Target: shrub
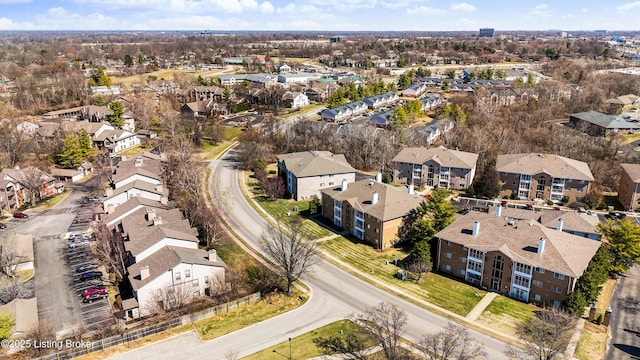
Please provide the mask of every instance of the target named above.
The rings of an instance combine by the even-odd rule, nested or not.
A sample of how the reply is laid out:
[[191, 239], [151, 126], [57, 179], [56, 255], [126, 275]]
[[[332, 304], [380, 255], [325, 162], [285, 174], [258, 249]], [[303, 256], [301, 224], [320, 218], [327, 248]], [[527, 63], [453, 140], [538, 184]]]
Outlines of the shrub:
[[546, 202], [547, 205], [554, 205], [553, 200], [552, 202], [549, 198]]
[[272, 175], [276, 174], [277, 172], [278, 171], [271, 169], [273, 170], [269, 170], [269, 174]]
[[603, 314], [600, 314], [597, 319], [596, 321], [598, 325], [601, 325], [603, 322], [604, 318]]

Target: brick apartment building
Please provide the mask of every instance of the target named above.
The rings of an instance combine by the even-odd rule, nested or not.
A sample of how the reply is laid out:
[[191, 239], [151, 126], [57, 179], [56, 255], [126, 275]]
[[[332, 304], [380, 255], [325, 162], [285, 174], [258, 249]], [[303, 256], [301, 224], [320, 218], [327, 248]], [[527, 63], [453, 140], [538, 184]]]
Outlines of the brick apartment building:
[[502, 185], [500, 196], [507, 197], [514, 195], [523, 200], [548, 199], [554, 202], [559, 202], [564, 199], [569, 204], [576, 202], [582, 202], [584, 198], [590, 191], [594, 178], [587, 164], [583, 162], [553, 154], [544, 154], [529, 153], [525, 154], [516, 154], [498, 155], [495, 167]]
[[472, 211], [460, 218], [436, 235], [437, 243], [437, 255], [436, 269], [479, 287], [483, 286], [490, 290], [522, 301], [557, 306], [573, 291], [577, 280], [582, 274], [602, 243], [546, 227], [534, 220], [522, 221], [492, 214]]
[[640, 180], [640, 164], [630, 164], [621, 164], [621, 172], [618, 193], [618, 198], [621, 204], [629, 211], [635, 211], [640, 205], [640, 195], [639, 190]]
[[392, 160], [394, 167], [393, 177], [395, 182], [402, 182], [412, 184], [419, 186], [423, 185], [432, 186], [449, 189], [463, 189], [471, 186], [475, 173], [478, 154], [448, 149], [443, 146], [432, 148], [419, 147], [402, 149]]
[[353, 183], [342, 182], [340, 186], [322, 189], [322, 216], [336, 226], [346, 230], [357, 238], [366, 241], [377, 249], [382, 250], [390, 247], [397, 238], [398, 229], [407, 215], [420, 204], [423, 198], [411, 194], [406, 190], [398, 188], [370, 179], [366, 179]]

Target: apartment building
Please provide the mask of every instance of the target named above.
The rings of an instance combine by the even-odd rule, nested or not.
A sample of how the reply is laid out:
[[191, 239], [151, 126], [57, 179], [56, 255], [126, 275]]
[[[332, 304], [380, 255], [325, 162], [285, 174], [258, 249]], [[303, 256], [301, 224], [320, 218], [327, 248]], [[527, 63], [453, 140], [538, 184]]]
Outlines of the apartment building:
[[500, 195], [504, 197], [513, 196], [523, 200], [541, 199], [556, 202], [564, 201], [568, 204], [575, 202], [582, 202], [584, 198], [590, 191], [594, 178], [587, 164], [583, 162], [553, 154], [544, 154], [528, 153], [526, 154], [516, 154], [498, 155], [496, 163], [496, 167], [502, 187]]
[[627, 163], [625, 164], [621, 164], [621, 172], [618, 193], [618, 198], [621, 204], [629, 211], [635, 211], [640, 205], [640, 191], [639, 187], [640, 183], [640, 164], [631, 164]]
[[577, 280], [583, 273], [602, 243], [547, 227], [534, 220], [519, 220], [492, 214], [472, 211], [455, 221], [449, 226], [435, 235], [437, 242], [437, 255], [436, 269], [479, 287], [485, 287], [490, 290], [522, 301], [557, 306], [573, 291]]
[[383, 250], [392, 246], [397, 239], [398, 228], [402, 225], [403, 219], [420, 204], [423, 198], [409, 193], [406, 189], [394, 187], [372, 179], [366, 179], [349, 184], [344, 180], [340, 185], [322, 190], [322, 216], [337, 227], [344, 229], [357, 238], [367, 242], [379, 250]]
[[463, 189], [471, 186], [475, 173], [478, 154], [448, 149], [443, 146], [432, 148], [419, 147], [411, 148], [406, 148], [400, 151], [392, 160], [394, 167], [393, 177], [395, 182], [400, 182], [412, 184], [418, 186], [424, 185], [450, 189]]

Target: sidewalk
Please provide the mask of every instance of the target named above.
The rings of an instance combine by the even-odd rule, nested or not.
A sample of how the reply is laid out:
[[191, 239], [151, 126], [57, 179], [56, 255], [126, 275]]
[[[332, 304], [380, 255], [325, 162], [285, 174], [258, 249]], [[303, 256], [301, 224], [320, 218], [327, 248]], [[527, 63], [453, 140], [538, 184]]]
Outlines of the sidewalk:
[[465, 318], [470, 321], [475, 321], [482, 313], [486, 308], [496, 297], [497, 293], [492, 292], [488, 292], [479, 303], [477, 303], [475, 307], [467, 314]]

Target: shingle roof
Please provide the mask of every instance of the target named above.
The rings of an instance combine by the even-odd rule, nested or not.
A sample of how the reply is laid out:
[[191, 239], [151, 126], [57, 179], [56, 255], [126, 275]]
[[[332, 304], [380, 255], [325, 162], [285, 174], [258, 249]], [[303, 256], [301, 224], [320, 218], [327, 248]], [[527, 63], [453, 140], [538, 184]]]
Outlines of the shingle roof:
[[624, 172], [628, 173], [627, 174], [631, 179], [634, 183], [640, 183], [640, 164], [623, 163], [621, 166]]
[[140, 197], [135, 197], [128, 200], [119, 206], [115, 208], [114, 212], [109, 214], [105, 214], [104, 222], [108, 224], [109, 223], [121, 217], [128, 212], [134, 209], [142, 207], [149, 208], [164, 209], [168, 209], [172, 208], [168, 205], [165, 205], [158, 201], [152, 200], [146, 198]]
[[604, 114], [594, 111], [587, 111], [589, 112], [575, 113], [570, 116], [581, 120], [604, 128], [611, 129], [640, 129], [640, 126], [630, 122], [628, 122], [619, 116], [608, 115]]
[[[341, 187], [335, 187], [323, 189], [320, 191], [336, 200], [342, 201], [346, 200], [353, 208], [383, 221], [386, 221], [402, 217], [418, 206], [423, 198], [409, 194], [406, 188], [398, 188], [369, 179], [359, 181], [348, 184], [347, 190], [341, 192]], [[378, 202], [372, 205], [372, 193], [378, 192]]]
[[188, 220], [177, 221], [167, 224], [158, 225], [150, 227], [138, 228], [128, 230], [129, 240], [124, 243], [126, 250], [130, 252], [134, 257], [150, 247], [164, 239], [169, 238], [186, 241], [197, 242], [199, 241], [194, 232], [198, 233], [195, 229], [190, 227]]
[[496, 163], [496, 171], [501, 172], [531, 175], [542, 173], [546, 173], [557, 178], [565, 178], [581, 180], [595, 181], [587, 163], [557, 155], [553, 154], [545, 154], [527, 153], [525, 154], [514, 154], [498, 155]]
[[122, 193], [134, 188], [161, 195], [168, 195], [168, 189], [164, 188], [159, 192], [155, 185], [145, 181], [139, 180], [134, 181], [126, 184], [120, 187], [116, 188], [111, 196], [105, 198], [105, 200], [110, 199]]
[[277, 155], [278, 162], [284, 162], [286, 169], [298, 178], [322, 175], [351, 173], [356, 171], [352, 166], [347, 163], [344, 154], [334, 154], [328, 151], [308, 151], [302, 152]]
[[116, 168], [113, 177], [113, 181], [117, 183], [125, 179], [138, 174], [161, 181], [163, 172], [162, 167], [162, 163], [160, 160], [152, 159], [144, 159], [136, 165], [136, 161], [134, 157], [125, 161], [121, 161]]
[[[202, 265], [216, 267], [224, 267], [225, 265], [223, 261], [217, 257], [217, 261], [208, 261], [208, 251], [197, 249], [190, 249], [171, 246], [166, 246], [144, 259], [128, 267], [130, 282], [134, 290], [138, 290], [171, 269], [182, 263]], [[143, 280], [141, 279], [140, 268], [144, 266], [149, 266], [149, 276]]]
[[12, 315], [12, 316], [15, 321], [13, 328], [13, 333], [19, 332], [20, 333], [26, 333], [32, 330], [39, 323], [38, 319], [37, 300], [35, 296], [34, 298], [22, 299], [17, 298], [6, 304], [0, 306], [0, 313], [7, 312]]
[[[557, 229], [558, 219], [563, 218], [563, 229], [568, 230], [585, 233], [597, 233], [595, 224], [589, 221], [592, 217], [597, 223], [597, 217], [586, 215], [581, 215], [573, 211], [568, 211], [546, 210], [537, 211], [507, 207], [502, 207], [501, 216], [509, 218], [528, 221], [532, 220], [536, 221], [549, 228]], [[493, 213], [493, 209], [488, 212]]]
[[[512, 220], [514, 225], [508, 225], [508, 219], [490, 214], [472, 211], [455, 221], [449, 226], [435, 235], [440, 239], [453, 242], [471, 248], [482, 251], [500, 251], [515, 261], [537, 267], [544, 268], [562, 274], [576, 277], [580, 277], [602, 243], [600, 242], [548, 228], [535, 221]], [[541, 238], [547, 239], [542, 254], [537, 254], [538, 242]], [[480, 226], [477, 236], [471, 235], [475, 220], [478, 221]]]
[[392, 162], [400, 162], [416, 164], [423, 164], [429, 160], [433, 160], [442, 166], [456, 168], [471, 169], [475, 167], [478, 158], [478, 154], [448, 149], [443, 146], [432, 148], [421, 147], [409, 148], [404, 148], [393, 158]]
[[[122, 220], [122, 227], [125, 232], [136, 229], [140, 229], [144, 228], [149, 229], [149, 227], [153, 226], [153, 217], [161, 217], [163, 226], [166, 226], [171, 223], [183, 220], [183, 218], [181, 210], [176, 208], [164, 209], [151, 206], [149, 207], [143, 207], [136, 210], [124, 218]], [[151, 214], [150, 219], [146, 214]]]

